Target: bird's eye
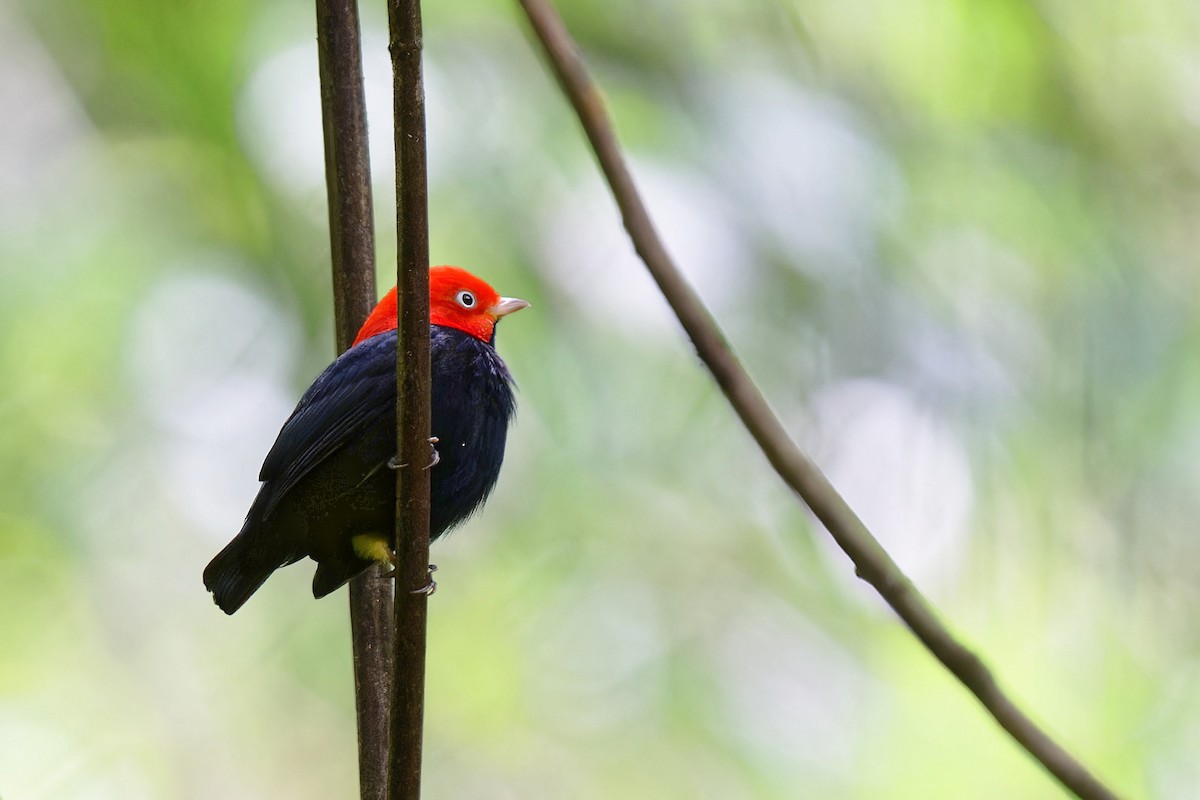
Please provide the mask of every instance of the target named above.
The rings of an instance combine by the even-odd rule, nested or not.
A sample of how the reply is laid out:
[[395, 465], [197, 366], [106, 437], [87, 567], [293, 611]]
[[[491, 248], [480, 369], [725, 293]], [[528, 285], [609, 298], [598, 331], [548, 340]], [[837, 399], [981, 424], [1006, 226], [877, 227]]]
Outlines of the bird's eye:
[[459, 304], [465, 308], [469, 309], [475, 307], [476, 303], [476, 298], [471, 292], [464, 290], [457, 292], [456, 299]]

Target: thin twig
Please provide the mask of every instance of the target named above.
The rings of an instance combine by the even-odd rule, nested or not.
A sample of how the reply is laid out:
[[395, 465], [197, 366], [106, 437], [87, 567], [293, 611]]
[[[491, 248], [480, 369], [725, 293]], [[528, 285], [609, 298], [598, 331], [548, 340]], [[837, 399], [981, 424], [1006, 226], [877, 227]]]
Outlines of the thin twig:
[[[316, 0], [316, 13], [331, 247], [337, 352], [347, 350], [375, 301], [375, 269], [372, 200], [359, 20], [356, 0]], [[358, 735], [360, 793], [362, 800], [384, 800], [387, 781], [388, 699], [391, 677], [392, 585], [375, 566], [350, 583], [350, 608]]]
[[395, 626], [388, 794], [389, 800], [418, 800], [420, 793], [425, 669], [427, 595], [415, 592], [429, 581], [429, 470], [425, 468], [430, 460], [430, 337], [428, 272], [429, 260], [424, 95], [421, 58], [422, 36], [420, 0], [389, 0], [389, 47], [393, 62], [397, 200], [399, 343], [397, 350], [397, 445], [401, 467], [397, 471], [396, 577]]
[[621, 211], [626, 228], [638, 252], [721, 389], [778, 474], [801, 497], [855, 564], [857, 575], [872, 585], [932, 654], [971, 691], [1001, 726], [1068, 789], [1086, 800], [1117, 797], [1031, 719], [999, 687], [989, 669], [975, 653], [963, 646], [939, 619], [930, 603], [922, 596], [816, 466], [793, 441], [739, 361], [712, 316], [670, 258], [644, 206], [622, 154], [605, 106], [564, 24], [548, 0], [519, 0], [562, 88], [573, 105]]

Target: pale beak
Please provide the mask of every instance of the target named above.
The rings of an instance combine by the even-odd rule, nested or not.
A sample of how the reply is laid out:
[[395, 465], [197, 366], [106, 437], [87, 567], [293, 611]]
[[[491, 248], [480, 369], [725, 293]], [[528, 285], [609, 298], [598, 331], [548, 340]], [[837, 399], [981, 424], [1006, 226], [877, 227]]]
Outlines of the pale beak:
[[501, 297], [499, 301], [487, 310], [488, 314], [497, 319], [530, 306], [528, 302], [522, 299], [514, 298]]

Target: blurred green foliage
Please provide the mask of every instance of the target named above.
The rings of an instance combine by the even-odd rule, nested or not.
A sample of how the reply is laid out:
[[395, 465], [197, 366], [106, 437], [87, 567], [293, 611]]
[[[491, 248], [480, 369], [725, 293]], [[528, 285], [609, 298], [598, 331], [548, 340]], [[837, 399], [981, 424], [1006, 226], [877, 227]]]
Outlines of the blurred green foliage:
[[[577, 0], [559, 5], [597, 72], [667, 240], [786, 421], [922, 587], [1042, 722], [1127, 796], [1191, 798], [1200, 782], [1200, 538], [1200, 279], [1195, 221], [1200, 217], [1200, 15], [1189, 1], [888, 0], [869, 3]], [[307, 566], [284, 569], [233, 619], [218, 613], [199, 583], [202, 566], [239, 527], [261, 458], [297, 396], [333, 353], [312, 8], [289, 2], [16, 1], [0, 5], [0, 430], [0, 797], [21, 798], [350, 797], [356, 789], [355, 738], [345, 600], [311, 601]], [[484, 513], [436, 548], [442, 590], [431, 604], [426, 787], [430, 798], [1059, 797], [1059, 791], [893, 621], [770, 472], [699, 367], [633, 256], [580, 135], [509, 5], [467, 2], [426, 7], [433, 258], [467, 266], [535, 308], [504, 323], [499, 345], [521, 385], [519, 418], [498, 492]], [[382, 287], [394, 263], [384, 6], [364, 8]]]

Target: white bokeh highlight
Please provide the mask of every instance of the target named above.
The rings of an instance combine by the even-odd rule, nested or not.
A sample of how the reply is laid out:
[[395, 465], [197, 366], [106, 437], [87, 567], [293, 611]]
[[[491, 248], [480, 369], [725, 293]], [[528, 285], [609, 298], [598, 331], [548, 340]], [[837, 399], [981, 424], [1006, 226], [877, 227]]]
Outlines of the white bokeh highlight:
[[[902, 387], [878, 380], [856, 379], [833, 383], [813, 395], [812, 407], [817, 458], [830, 481], [906, 573], [924, 587], [934, 586], [951, 575], [959, 563], [969, 528], [975, 493], [966, 449], [946, 424]], [[853, 579], [840, 565], [844, 557], [825, 536], [821, 538], [840, 567], [832, 572]]]
[[[540, 259], [546, 271], [580, 311], [598, 323], [634, 335], [674, 335], [678, 324], [645, 266], [635, 252], [607, 186], [590, 174], [576, 187], [550, 202], [542, 215]], [[752, 258], [731, 220], [731, 211], [719, 191], [692, 172], [659, 161], [635, 160], [631, 166], [651, 216], [669, 251], [715, 313], [730, 306], [751, 267]]]
[[135, 395], [150, 419], [162, 427], [160, 463], [165, 471], [164, 486], [170, 491], [181, 512], [216, 539], [228, 539], [237, 528], [254, 493], [259, 463], [294, 405], [296, 392], [288, 385], [297, 349], [296, 334], [288, 319], [247, 286], [219, 273], [220, 257], [200, 257], [150, 289], [132, 317], [128, 358]]
[[719, 109], [720, 126], [712, 138], [711, 161], [723, 187], [734, 196], [749, 225], [777, 242], [795, 268], [825, 280], [845, 281], [875, 262], [877, 231], [898, 212], [904, 198], [902, 177], [883, 149], [874, 142], [853, 109], [835, 98], [813, 94], [770, 75], [741, 73], [710, 88], [712, 106]]

